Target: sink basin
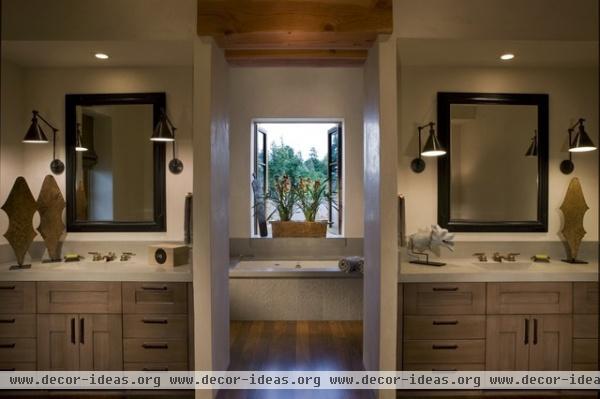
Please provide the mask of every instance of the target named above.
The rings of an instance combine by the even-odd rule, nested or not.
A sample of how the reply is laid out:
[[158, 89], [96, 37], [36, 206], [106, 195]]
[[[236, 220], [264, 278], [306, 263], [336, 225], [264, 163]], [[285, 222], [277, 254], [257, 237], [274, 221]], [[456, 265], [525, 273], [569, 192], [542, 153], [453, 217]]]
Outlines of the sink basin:
[[526, 270], [532, 267], [532, 262], [521, 262], [515, 261], [517, 262], [475, 262], [474, 265], [486, 271], [491, 271], [489, 272], [498, 271]]

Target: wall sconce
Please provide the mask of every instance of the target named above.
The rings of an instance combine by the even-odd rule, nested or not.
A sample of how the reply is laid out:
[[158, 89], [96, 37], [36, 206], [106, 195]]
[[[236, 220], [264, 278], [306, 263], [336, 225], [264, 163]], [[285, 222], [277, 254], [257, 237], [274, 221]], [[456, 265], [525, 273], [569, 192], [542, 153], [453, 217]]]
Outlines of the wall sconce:
[[76, 127], [76, 142], [75, 151], [78, 152], [84, 152], [89, 150], [83, 145], [82, 140], [81, 124], [77, 122]]
[[171, 173], [176, 174], [182, 173], [183, 165], [182, 161], [176, 158], [175, 135], [176, 128], [169, 119], [164, 109], [162, 109], [160, 119], [155, 128], [152, 136], [150, 140], [152, 141], [165, 142], [172, 142], [173, 159], [170, 161], [168, 166]]
[[[584, 126], [585, 119], [581, 118], [572, 126], [568, 129], [569, 141], [569, 159], [563, 160], [560, 165], [560, 169], [563, 174], [569, 174], [573, 172], [574, 168], [574, 164], [572, 160], [572, 153], [577, 152], [589, 152], [597, 149], [589, 136], [585, 131]], [[573, 139], [573, 134], [576, 127], [579, 130]]]
[[42, 120], [46, 125], [52, 129], [53, 133], [53, 159], [50, 164], [51, 172], [57, 175], [63, 173], [65, 167], [63, 162], [56, 158], [56, 135], [58, 130], [39, 114], [38, 110], [32, 110], [32, 115], [31, 124], [22, 142], [29, 144], [43, 144], [48, 143], [48, 139], [40, 125], [39, 126], [38, 118]]
[[[446, 154], [446, 150], [441, 145], [434, 130], [435, 123], [431, 122], [422, 126], [418, 126], [418, 157], [412, 160], [411, 165], [412, 172], [419, 173], [424, 171], [426, 165], [422, 157], [438, 157]], [[429, 136], [423, 148], [421, 142], [422, 141], [421, 132], [425, 127], [429, 127]]]
[[537, 157], [538, 155], [538, 143], [537, 130], [536, 128], [534, 135], [531, 140], [531, 143], [525, 155], [527, 157]]

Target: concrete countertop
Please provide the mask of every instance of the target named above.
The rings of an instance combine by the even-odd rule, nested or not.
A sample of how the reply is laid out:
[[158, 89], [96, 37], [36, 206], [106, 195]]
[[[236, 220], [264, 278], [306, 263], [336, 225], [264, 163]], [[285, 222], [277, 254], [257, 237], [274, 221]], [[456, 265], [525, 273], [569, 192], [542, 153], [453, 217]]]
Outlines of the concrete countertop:
[[598, 265], [597, 261], [586, 264], [570, 264], [554, 260], [548, 263], [537, 263], [529, 261], [520, 261], [515, 263], [507, 262], [500, 263], [492, 262], [481, 263], [471, 259], [454, 259], [442, 260], [448, 264], [440, 267], [414, 264], [402, 260], [399, 265], [399, 282], [403, 283], [422, 282], [426, 283], [431, 282], [538, 282], [565, 281], [582, 282], [589, 281], [598, 281]]
[[160, 267], [134, 261], [91, 262], [86, 260], [78, 262], [60, 263], [50, 263], [32, 262], [31, 269], [9, 270], [16, 262], [0, 264], [0, 281], [108, 281], [137, 282], [192, 282], [191, 265], [185, 265], [174, 267]]

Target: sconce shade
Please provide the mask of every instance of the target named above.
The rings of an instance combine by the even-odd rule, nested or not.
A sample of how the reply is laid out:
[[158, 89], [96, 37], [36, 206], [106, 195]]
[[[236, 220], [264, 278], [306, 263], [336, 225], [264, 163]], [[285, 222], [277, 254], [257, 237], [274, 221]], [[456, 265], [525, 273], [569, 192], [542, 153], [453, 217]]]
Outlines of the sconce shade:
[[173, 132], [167, 121], [166, 114], [163, 112], [159, 121], [155, 128], [152, 136], [150, 140], [153, 141], [171, 142], [175, 140]]
[[579, 124], [579, 130], [573, 141], [570, 145], [569, 152], [586, 152], [593, 151], [597, 149], [588, 134], [585, 132], [583, 124]]
[[429, 132], [429, 136], [422, 150], [421, 155], [427, 157], [434, 157], [441, 156], [446, 154], [446, 150], [442, 146], [439, 141], [432, 127]]
[[525, 155], [527, 157], [534, 157], [538, 156], [538, 152], [537, 133], [537, 129], [534, 137], [532, 137], [530, 146], [529, 147]]
[[82, 133], [80, 128], [80, 124], [78, 122], [77, 126], [76, 135], [76, 142], [75, 151], [80, 152], [84, 152], [89, 150], [82, 144]]
[[25, 143], [48, 143], [48, 139], [38, 122], [36, 115], [32, 119], [31, 124], [22, 142]]

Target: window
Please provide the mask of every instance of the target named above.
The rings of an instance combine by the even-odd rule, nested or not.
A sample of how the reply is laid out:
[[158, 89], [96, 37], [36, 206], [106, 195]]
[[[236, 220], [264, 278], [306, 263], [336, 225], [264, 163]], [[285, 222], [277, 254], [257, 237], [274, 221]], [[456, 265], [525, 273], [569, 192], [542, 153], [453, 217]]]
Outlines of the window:
[[[261, 191], [265, 195], [273, 185], [276, 179], [288, 175], [295, 183], [301, 178], [308, 178], [328, 182], [329, 200], [319, 209], [317, 220], [329, 220], [328, 235], [342, 235], [342, 229], [342, 124], [338, 122], [299, 121], [297, 122], [254, 122], [254, 142], [253, 171], [257, 179]], [[300, 211], [294, 215], [293, 220], [304, 220]], [[254, 234], [258, 235], [258, 224], [254, 217]], [[271, 214], [272, 209], [267, 208], [267, 215]], [[275, 212], [273, 219], [278, 218]]]

